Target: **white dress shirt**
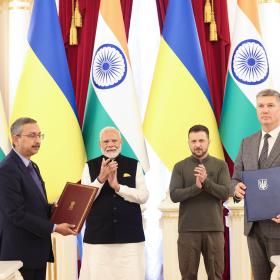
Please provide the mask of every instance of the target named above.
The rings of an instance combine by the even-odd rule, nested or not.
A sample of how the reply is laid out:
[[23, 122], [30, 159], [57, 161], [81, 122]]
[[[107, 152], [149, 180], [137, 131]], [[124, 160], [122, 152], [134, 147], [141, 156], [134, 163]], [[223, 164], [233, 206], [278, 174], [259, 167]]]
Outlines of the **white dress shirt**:
[[[147, 189], [143, 172], [141, 166], [138, 161], [136, 173], [136, 184], [135, 188], [131, 188], [125, 185], [120, 184], [120, 188], [119, 192], [115, 192], [119, 195], [124, 198], [124, 200], [141, 204], [145, 203], [148, 199], [149, 193]], [[82, 175], [81, 183], [86, 185], [90, 185], [99, 188], [99, 190], [97, 194], [95, 199], [96, 199], [100, 192], [104, 184], [100, 183], [96, 178], [92, 183], [91, 180], [88, 165], [86, 162]]]
[[267, 155], [268, 157], [270, 153], [279, 134], [280, 130], [280, 126], [279, 126], [273, 130], [269, 132], [262, 131], [262, 137], [260, 142], [259, 151], [258, 157], [259, 156], [260, 156], [264, 142], [264, 135], [268, 133], [271, 137], [268, 138], [268, 155]]

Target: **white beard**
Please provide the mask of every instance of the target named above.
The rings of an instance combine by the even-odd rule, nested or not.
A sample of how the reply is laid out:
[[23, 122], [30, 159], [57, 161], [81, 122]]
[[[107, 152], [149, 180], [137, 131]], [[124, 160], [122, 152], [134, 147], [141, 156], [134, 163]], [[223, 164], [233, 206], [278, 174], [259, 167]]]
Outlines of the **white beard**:
[[121, 151], [121, 146], [120, 148], [114, 151], [107, 151], [107, 152], [102, 149], [101, 150], [103, 155], [107, 157], [108, 158], [113, 159], [117, 157], [120, 153]]

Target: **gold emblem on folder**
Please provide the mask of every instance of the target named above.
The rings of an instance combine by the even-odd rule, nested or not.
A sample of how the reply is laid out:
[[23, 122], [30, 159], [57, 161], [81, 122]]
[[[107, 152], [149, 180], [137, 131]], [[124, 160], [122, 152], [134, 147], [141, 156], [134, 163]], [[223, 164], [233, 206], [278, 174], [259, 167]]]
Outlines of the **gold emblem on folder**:
[[71, 211], [74, 209], [76, 202], [75, 201], [71, 201], [69, 205], [68, 210]]

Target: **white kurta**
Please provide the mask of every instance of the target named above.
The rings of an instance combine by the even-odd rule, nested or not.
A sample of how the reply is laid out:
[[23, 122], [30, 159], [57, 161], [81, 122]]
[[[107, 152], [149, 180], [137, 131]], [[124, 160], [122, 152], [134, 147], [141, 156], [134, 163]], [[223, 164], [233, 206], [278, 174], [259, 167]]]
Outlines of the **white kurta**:
[[[145, 263], [144, 242], [138, 243], [112, 244], [90, 244], [84, 243], [84, 250], [79, 280], [145, 280]], [[136, 174], [136, 185], [134, 189], [124, 185], [120, 185], [120, 191], [116, 193], [127, 201], [141, 204], [146, 202], [148, 198], [148, 191], [145, 182], [143, 173], [140, 165], [138, 162]], [[82, 184], [92, 185], [101, 189], [104, 185], [99, 183], [97, 179], [93, 182], [91, 182], [88, 166], [86, 163], [83, 173], [82, 180]]]
[[145, 269], [144, 246], [144, 241], [139, 243], [111, 244], [90, 244], [84, 243], [84, 250], [82, 263], [79, 280], [145, 280]]

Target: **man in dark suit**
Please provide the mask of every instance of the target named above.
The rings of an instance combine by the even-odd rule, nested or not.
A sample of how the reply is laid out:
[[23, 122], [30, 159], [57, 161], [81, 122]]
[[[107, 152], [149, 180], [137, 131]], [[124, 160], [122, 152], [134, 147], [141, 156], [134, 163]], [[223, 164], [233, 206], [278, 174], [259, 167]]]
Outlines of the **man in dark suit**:
[[[280, 94], [276, 91], [268, 89], [260, 92], [257, 96], [257, 115], [261, 125], [261, 130], [253, 135], [243, 139], [237, 158], [235, 162], [234, 173], [232, 179], [232, 189], [234, 193], [234, 198], [237, 203], [244, 198], [246, 191], [246, 187], [242, 181], [242, 170], [252, 170], [280, 166]], [[270, 220], [266, 220], [257, 222], [247, 222], [246, 214], [245, 212], [244, 225], [244, 233], [247, 237], [249, 252], [254, 278], [254, 280], [269, 280], [274, 265], [270, 261], [271, 255], [280, 255], [280, 214]]]
[[24, 266], [20, 270], [25, 280], [41, 280], [45, 279], [46, 271], [46, 263], [53, 260], [51, 240], [51, 233], [54, 231], [64, 235], [77, 234], [72, 230], [74, 226], [66, 223], [55, 225], [49, 221], [52, 206], [48, 204], [45, 187], [38, 166], [29, 159], [39, 151], [42, 135], [36, 121], [30, 118], [19, 118], [11, 126], [11, 134], [13, 146], [12, 150], [0, 164], [0, 260], [21, 260]]

